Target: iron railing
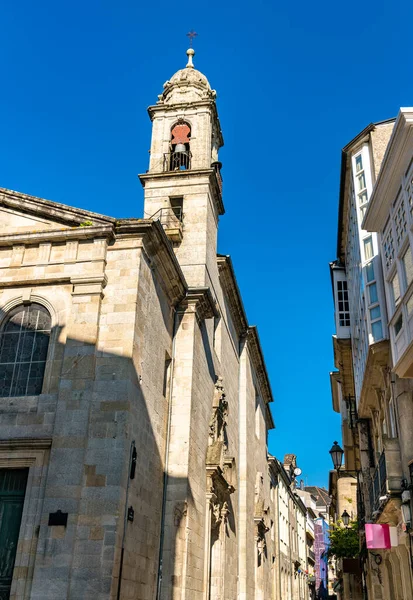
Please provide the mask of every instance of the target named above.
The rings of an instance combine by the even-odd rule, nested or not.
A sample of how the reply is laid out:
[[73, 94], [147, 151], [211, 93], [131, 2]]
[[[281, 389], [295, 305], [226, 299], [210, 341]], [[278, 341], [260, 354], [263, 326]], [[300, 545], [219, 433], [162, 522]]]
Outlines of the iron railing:
[[212, 167], [214, 168], [217, 182], [221, 195], [222, 195], [223, 180], [222, 177], [221, 172], [221, 168], [222, 164], [218, 161], [211, 164]]
[[191, 169], [191, 161], [192, 155], [190, 151], [184, 151], [182, 152], [170, 152], [164, 154], [163, 167], [164, 172], [175, 171], [183, 171]]
[[362, 483], [358, 475], [357, 494], [357, 514], [358, 526], [359, 530], [364, 529], [365, 521], [365, 505], [363, 495]]
[[160, 209], [150, 218], [154, 220], [159, 220], [164, 229], [169, 229], [182, 228], [183, 215], [182, 211], [182, 207], [174, 207], [162, 208]]
[[371, 482], [369, 492], [371, 512], [378, 510], [380, 503], [380, 497], [385, 496], [387, 488], [387, 473], [385, 456], [385, 452], [383, 451], [380, 457], [373, 476]]

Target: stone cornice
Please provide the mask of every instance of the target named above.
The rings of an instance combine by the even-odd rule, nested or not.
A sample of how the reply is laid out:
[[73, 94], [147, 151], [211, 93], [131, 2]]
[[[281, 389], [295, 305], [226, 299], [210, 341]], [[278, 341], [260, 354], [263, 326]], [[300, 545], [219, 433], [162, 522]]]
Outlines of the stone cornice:
[[180, 311], [184, 312], [192, 308], [196, 312], [197, 316], [201, 321], [218, 316], [217, 308], [210, 289], [209, 287], [202, 287], [198, 288], [189, 288], [185, 297], [180, 304]]
[[124, 237], [142, 235], [143, 247], [152, 267], [160, 273], [164, 290], [171, 304], [175, 307], [185, 297], [187, 290], [187, 286], [185, 278], [176, 257], [172, 247], [159, 221], [155, 221], [138, 219], [126, 219], [117, 222], [117, 237]]
[[243, 336], [248, 331], [248, 323], [240, 292], [237, 283], [231, 259], [229, 256], [217, 255], [217, 261], [221, 285], [223, 292], [228, 304], [233, 322], [239, 337]]
[[56, 276], [51, 276], [42, 278], [36, 277], [31, 278], [21, 279], [14, 278], [7, 281], [0, 281], [0, 288], [12, 288], [25, 287], [29, 286], [36, 287], [50, 285], [63, 284], [67, 284], [71, 283], [71, 278], [69, 275], [65, 276], [59, 274], [54, 275]]
[[95, 223], [115, 223], [116, 219], [103, 215], [89, 211], [72, 207], [19, 192], [0, 187], [0, 206], [17, 211], [23, 214], [29, 214], [38, 217], [38, 218], [61, 223], [71, 227], [78, 226], [84, 221], [89, 220]]
[[413, 110], [409, 108], [401, 108], [395, 124], [394, 129], [386, 150], [378, 177], [362, 224], [362, 228], [368, 231], [381, 231], [384, 227], [390, 207], [395, 200], [401, 184], [402, 178], [411, 160], [413, 149]]
[[61, 242], [77, 240], [104, 238], [114, 238], [113, 225], [99, 225], [97, 226], [90, 226], [69, 228], [39, 230], [32, 232], [28, 232], [0, 235], [0, 247], [9, 246], [35, 244], [47, 242]]
[[[247, 333], [247, 345], [259, 384], [262, 397], [266, 404], [273, 401], [273, 398], [268, 375], [259, 338], [257, 328], [256, 326], [249, 326]], [[269, 412], [269, 417], [273, 428], [274, 425], [271, 414]]]
[[178, 177], [181, 179], [187, 179], [202, 176], [208, 176], [216, 204], [217, 211], [219, 215], [223, 215], [225, 211], [224, 205], [222, 199], [222, 193], [218, 181], [216, 172], [214, 168], [209, 168], [205, 169], [192, 169], [181, 171], [149, 172], [138, 175], [139, 178], [143, 187], [145, 187], [145, 182], [150, 180], [165, 179], [173, 179]]
[[9, 450], [14, 450], [30, 448], [41, 449], [47, 449], [51, 447], [52, 443], [52, 438], [29, 438], [0, 439], [0, 450], [11, 449]]

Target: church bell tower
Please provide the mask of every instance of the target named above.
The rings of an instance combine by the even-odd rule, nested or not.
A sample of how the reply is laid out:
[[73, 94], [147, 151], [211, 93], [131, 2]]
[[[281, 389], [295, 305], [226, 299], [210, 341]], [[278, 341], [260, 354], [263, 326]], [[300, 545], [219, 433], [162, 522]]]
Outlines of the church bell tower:
[[221, 166], [218, 157], [219, 149], [224, 145], [216, 105], [216, 94], [203, 74], [194, 68], [193, 61], [194, 51], [191, 47], [187, 52], [188, 60], [186, 67], [176, 72], [170, 80], [166, 82], [156, 104], [149, 107], [148, 112], [152, 122], [152, 135], [149, 170], [140, 176], [144, 191], [144, 219], [158, 219], [173, 244], [177, 258], [189, 285], [195, 287], [211, 285], [210, 274], [216, 271], [216, 248], [218, 217], [223, 214]]

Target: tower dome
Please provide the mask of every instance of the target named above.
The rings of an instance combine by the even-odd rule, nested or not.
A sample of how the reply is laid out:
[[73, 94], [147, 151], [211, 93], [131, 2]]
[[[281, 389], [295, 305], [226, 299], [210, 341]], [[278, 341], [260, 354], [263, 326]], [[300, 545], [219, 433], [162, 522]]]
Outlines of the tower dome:
[[186, 53], [188, 57], [188, 62], [185, 68], [179, 70], [172, 76], [170, 80], [166, 81], [163, 87], [164, 91], [158, 98], [158, 104], [177, 104], [185, 102], [193, 102], [198, 100], [211, 99], [216, 99], [216, 92], [211, 87], [205, 75], [195, 69], [192, 60], [195, 53], [194, 48], [189, 48]]

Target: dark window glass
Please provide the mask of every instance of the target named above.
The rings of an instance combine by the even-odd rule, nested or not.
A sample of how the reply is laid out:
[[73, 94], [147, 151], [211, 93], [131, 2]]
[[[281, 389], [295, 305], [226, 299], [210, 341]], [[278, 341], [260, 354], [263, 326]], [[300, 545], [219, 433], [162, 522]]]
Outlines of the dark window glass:
[[395, 335], [397, 336], [401, 330], [403, 326], [403, 317], [401, 313], [400, 315], [396, 322], [395, 323], [394, 327]]
[[31, 304], [17, 307], [10, 312], [0, 334], [0, 397], [37, 395], [41, 393], [47, 356], [51, 327], [51, 317], [44, 307], [35, 303]]

